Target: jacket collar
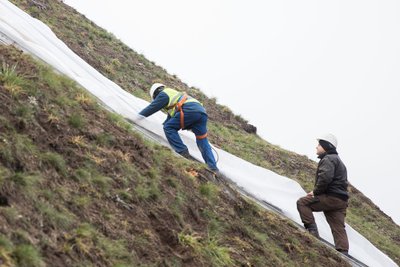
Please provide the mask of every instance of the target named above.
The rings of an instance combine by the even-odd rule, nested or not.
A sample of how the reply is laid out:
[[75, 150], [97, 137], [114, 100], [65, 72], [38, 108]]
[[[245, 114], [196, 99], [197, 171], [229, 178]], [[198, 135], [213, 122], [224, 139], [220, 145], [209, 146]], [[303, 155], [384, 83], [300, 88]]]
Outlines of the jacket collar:
[[337, 153], [336, 149], [332, 149], [318, 156], [319, 159], [321, 159], [325, 157], [327, 155], [334, 154], [338, 155], [338, 151]]

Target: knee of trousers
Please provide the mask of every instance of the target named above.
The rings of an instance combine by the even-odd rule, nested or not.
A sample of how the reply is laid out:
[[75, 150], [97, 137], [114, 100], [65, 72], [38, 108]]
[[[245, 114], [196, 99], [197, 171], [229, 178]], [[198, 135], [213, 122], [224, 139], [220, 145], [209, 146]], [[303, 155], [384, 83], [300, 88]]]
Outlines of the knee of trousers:
[[179, 131], [170, 126], [166, 124], [164, 124], [163, 127], [164, 132], [166, 133], [169, 132], [167, 133], [175, 132]]
[[297, 207], [302, 206], [304, 206], [303, 202], [302, 204], [302, 199], [300, 199], [302, 198], [298, 199], [296, 203], [297, 205]]
[[304, 202], [303, 198], [299, 198], [301, 199], [298, 199], [296, 203], [297, 207], [298, 210], [302, 208], [307, 207], [309, 208], [309, 205], [308, 204]]

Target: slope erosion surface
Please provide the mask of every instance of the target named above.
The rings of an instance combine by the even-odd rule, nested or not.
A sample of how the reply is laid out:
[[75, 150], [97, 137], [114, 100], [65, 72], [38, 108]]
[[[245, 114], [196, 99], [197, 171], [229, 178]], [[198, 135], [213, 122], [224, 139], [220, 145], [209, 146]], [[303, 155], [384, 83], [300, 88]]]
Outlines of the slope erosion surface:
[[[43, 21], [51, 27], [53, 31], [79, 55], [106, 76], [134, 94], [144, 98], [148, 98], [146, 91], [149, 85], [155, 81], [161, 81], [188, 92], [203, 101], [210, 114], [211, 121], [210, 128], [210, 137], [213, 143], [234, 154], [255, 164], [272, 170], [278, 173], [296, 180], [301, 183], [306, 190], [311, 190], [316, 166], [315, 162], [294, 153], [289, 152], [271, 144], [248, 132], [254, 133], [255, 129], [238, 116], [234, 115], [228, 108], [218, 105], [214, 99], [209, 99], [196, 88], [189, 88], [175, 76], [171, 76], [164, 70], [133, 51], [117, 40], [110, 34], [98, 27], [71, 8], [57, 1], [20, 1], [14, 0], [13, 2], [35, 17]], [[398, 263], [400, 263], [400, 228], [374, 204], [355, 188], [351, 186], [351, 200], [347, 220], [349, 224], [366, 237], [375, 245]]]
[[338, 255], [320, 244], [312, 237], [300, 231], [291, 223], [261, 209], [232, 192], [227, 193], [212, 182], [212, 177], [203, 169], [203, 165], [177, 158], [169, 149], [149, 143], [130, 130], [130, 126], [118, 117], [105, 111], [89, 96], [73, 82], [11, 47], [0, 46], [0, 57], [2, 64], [0, 75], [0, 185], [1, 202], [0, 213], [0, 261], [3, 266], [298, 266], [310, 265], [331, 266], [348, 266]]

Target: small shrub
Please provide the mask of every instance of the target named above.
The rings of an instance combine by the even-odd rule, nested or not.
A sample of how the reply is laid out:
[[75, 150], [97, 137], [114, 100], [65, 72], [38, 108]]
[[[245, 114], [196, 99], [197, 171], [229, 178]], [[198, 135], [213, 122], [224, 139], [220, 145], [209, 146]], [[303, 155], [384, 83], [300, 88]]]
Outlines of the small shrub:
[[180, 244], [186, 247], [191, 247], [196, 253], [200, 253], [201, 249], [201, 244], [199, 240], [201, 239], [201, 236], [194, 234], [186, 234], [182, 232], [178, 234], [178, 239]]
[[2, 248], [8, 251], [12, 251], [11, 250], [13, 246], [11, 242], [5, 235], [1, 234], [0, 235], [0, 248]]
[[64, 230], [68, 230], [75, 220], [74, 221], [74, 216], [66, 211], [62, 212], [57, 211], [54, 207], [47, 203], [43, 202], [37, 202], [36, 206], [40, 213], [43, 215], [46, 220], [46, 222], [55, 228], [60, 228]]
[[55, 194], [54, 190], [47, 188], [45, 188], [40, 191], [38, 195], [40, 195], [40, 197], [45, 199], [46, 200], [51, 203], [51, 202], [56, 200], [60, 197], [56, 194]]
[[14, 159], [13, 155], [13, 151], [12, 144], [7, 139], [3, 138], [2, 139], [3, 142], [0, 141], [0, 160], [1, 160], [6, 163], [12, 163]]
[[11, 66], [5, 62], [4, 61], [0, 70], [0, 81], [4, 83], [15, 83], [15, 80], [19, 79], [19, 77], [16, 71], [16, 69], [17, 65], [15, 64]]
[[0, 210], [0, 214], [5, 218], [10, 225], [12, 225], [16, 223], [19, 217], [19, 214], [17, 209], [13, 207], [5, 207]]
[[63, 92], [62, 82], [61, 81], [58, 76], [54, 71], [54, 70], [49, 67], [48, 65], [40, 64], [40, 74], [39, 76], [41, 81], [47, 84], [51, 89], [56, 91], [57, 92]]
[[91, 180], [100, 190], [104, 192], [108, 192], [110, 188], [111, 184], [113, 181], [113, 179], [112, 178], [100, 175], [94, 175]]
[[54, 100], [55, 103], [61, 107], [75, 107], [77, 103], [76, 101], [75, 101], [63, 94], [59, 94]]
[[40, 178], [37, 176], [27, 174], [18, 172], [8, 178], [15, 184], [24, 187], [31, 186], [37, 183], [37, 182]]
[[141, 175], [138, 171], [138, 170], [134, 165], [124, 161], [121, 161], [117, 163], [116, 168], [119, 172], [123, 173], [124, 176], [128, 178], [126, 182], [128, 183], [130, 179], [131, 180], [137, 180]]
[[135, 192], [137, 196], [140, 200], [153, 200], [155, 201], [161, 198], [161, 192], [157, 184], [153, 182], [152, 182], [148, 184], [140, 184], [135, 188]]
[[211, 218], [210, 220], [207, 228], [210, 235], [214, 235], [218, 234], [222, 232], [224, 227], [222, 222], [219, 221], [217, 217], [213, 217], [215, 218]]
[[100, 246], [105, 252], [105, 256], [110, 259], [113, 259], [113, 261], [122, 261], [126, 263], [131, 263], [132, 261], [132, 257], [130, 252], [127, 248], [126, 246], [126, 242], [123, 240], [116, 240], [116, 241], [105, 238], [100, 238], [99, 240]]
[[90, 197], [86, 196], [77, 196], [73, 198], [73, 202], [77, 207], [82, 208], [86, 208], [92, 203], [92, 199]]
[[25, 244], [16, 247], [16, 249], [14, 250], [12, 255], [15, 259], [17, 263], [17, 266], [22, 267], [41, 267], [45, 266], [45, 265], [37, 249], [31, 245]]
[[77, 169], [74, 173], [73, 176], [72, 176], [74, 180], [81, 182], [86, 182], [90, 181], [92, 174], [91, 174], [92, 172], [91, 171], [86, 169], [80, 168], [81, 169]]
[[72, 250], [73, 249], [77, 251], [79, 253], [83, 255], [91, 255], [91, 250], [95, 247], [94, 240], [98, 234], [94, 228], [89, 224], [85, 223], [81, 224], [79, 227], [74, 230], [68, 241], [68, 244], [66, 244], [65, 248], [67, 252]]
[[206, 243], [203, 249], [203, 252], [205, 256], [209, 259], [210, 259], [214, 266], [233, 266], [233, 262], [231, 258], [230, 257], [230, 249], [226, 247], [219, 245], [217, 240], [212, 238], [209, 238]]
[[108, 133], [101, 133], [96, 136], [96, 140], [97, 144], [104, 146], [108, 146], [112, 145], [115, 141], [115, 136], [112, 135]]
[[18, 190], [18, 191], [21, 195], [22, 196], [23, 195], [28, 198], [35, 197], [37, 193], [36, 184], [40, 183], [41, 177], [36, 175], [20, 172], [16, 172], [18, 173], [10, 174], [5, 180], [4, 178], [4, 183], [9, 185], [10, 188], [14, 188], [14, 190]]
[[215, 184], [208, 182], [207, 183], [200, 185], [200, 187], [199, 189], [201, 194], [207, 198], [208, 199], [212, 201], [216, 199], [219, 193], [219, 189]]
[[34, 111], [33, 110], [29, 105], [22, 105], [16, 108], [16, 115], [24, 119], [28, 119], [29, 120], [33, 118]]
[[[0, 132], [5, 132], [6, 130], [11, 131], [15, 130], [14, 129], [14, 128], [10, 122], [8, 118], [5, 117], [0, 115]], [[0, 144], [3, 140], [3, 138], [1, 135], [0, 138]]]
[[173, 188], [177, 188], [177, 183], [176, 179], [169, 177], [166, 179], [166, 182], [169, 186]]
[[4, 84], [4, 88], [8, 91], [9, 91], [11, 95], [15, 97], [19, 95], [23, 92], [23, 87], [27, 85], [27, 81], [20, 75], [18, 74], [16, 69], [17, 65], [16, 64], [11, 66], [4, 62], [3, 62], [2, 66], [0, 70], [0, 82]]
[[75, 100], [81, 104], [91, 105], [95, 102], [94, 101], [90, 96], [83, 92], [80, 93], [79, 93], [75, 96]]
[[56, 153], [51, 152], [47, 152], [43, 154], [42, 155], [42, 161], [54, 167], [58, 172], [64, 176], [66, 176], [67, 172], [67, 169], [66, 164], [64, 158], [60, 155]]
[[75, 113], [71, 115], [68, 121], [70, 125], [71, 126], [77, 129], [82, 129], [86, 123], [85, 119], [83, 118], [81, 114]]
[[82, 223], [84, 224], [80, 224], [79, 226], [75, 231], [76, 236], [81, 237], [91, 237], [89, 238], [96, 236], [96, 232], [95, 228], [91, 225], [87, 223]]
[[201, 255], [206, 258], [207, 258], [208, 262], [212, 262], [212, 266], [222, 267], [223, 266], [233, 266], [233, 261], [230, 257], [230, 252], [229, 248], [224, 247], [218, 244], [218, 240], [208, 237], [205, 241], [201, 236], [194, 234], [187, 234], [180, 232], [178, 236], [179, 243], [184, 246], [192, 248], [196, 254]]

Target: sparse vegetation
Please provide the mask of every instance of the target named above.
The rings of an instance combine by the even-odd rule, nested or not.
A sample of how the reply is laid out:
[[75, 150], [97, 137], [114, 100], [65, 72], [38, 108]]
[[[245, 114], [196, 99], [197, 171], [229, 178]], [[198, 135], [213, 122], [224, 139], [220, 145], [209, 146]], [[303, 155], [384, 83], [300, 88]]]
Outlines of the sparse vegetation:
[[69, 119], [69, 124], [73, 127], [79, 129], [80, 129], [84, 126], [85, 122], [85, 121], [82, 115], [80, 114], [74, 113], [76, 114], [72, 114]]
[[[13, 48], [0, 46], [1, 64], [0, 80], [0, 195], [6, 197], [13, 206], [0, 207], [0, 245], [0, 259], [11, 266], [24, 261], [15, 251], [21, 245], [31, 246], [33, 241], [44, 240], [34, 244], [36, 251], [27, 253], [38, 266], [106, 266], [282, 266], [348, 266], [337, 255], [294, 227], [291, 223], [263, 210], [237, 196], [234, 200], [209, 181], [202, 165], [177, 158], [170, 150], [151, 143], [132, 131], [130, 126], [121, 116], [104, 111], [86, 92], [65, 76], [55, 74], [48, 66], [37, 62]], [[214, 144], [253, 163], [299, 181], [308, 191], [312, 186], [316, 164], [311, 160], [268, 143], [254, 134], [248, 134], [248, 124], [242, 117], [233, 114], [229, 108], [218, 105], [217, 100], [208, 98], [198, 88], [190, 88], [177, 78], [135, 52], [75, 11], [59, 1], [11, 0], [18, 6], [50, 26], [59, 38], [91, 65], [125, 89], [137, 96], [148, 100], [147, 88], [152, 82], [161, 81], [190, 94], [203, 102], [210, 115], [210, 138]], [[397, 225], [359, 192], [353, 188], [348, 217], [348, 222], [398, 263], [400, 263], [400, 231]], [[32, 199], [40, 199], [41, 206], [32, 206]], [[11, 177], [22, 184], [10, 187]], [[22, 189], [30, 194], [18, 194]], [[64, 229], [72, 229], [67, 235]]]
[[201, 184], [199, 190], [200, 188], [200, 193], [204, 196], [211, 201], [214, 201], [217, 197], [219, 192], [219, 188], [214, 184], [210, 182], [208, 182], [204, 184]]
[[12, 65], [9, 65], [5, 62], [3, 62], [0, 71], [0, 80], [4, 85], [5, 90], [9, 91], [12, 97], [16, 97], [20, 94], [23, 93], [23, 87], [26, 86], [26, 80], [20, 75], [16, 72], [16, 68], [17, 66], [16, 64]]
[[47, 164], [52, 167], [56, 170], [61, 174], [65, 176], [67, 173], [66, 165], [65, 162], [64, 158], [60, 155], [56, 153], [52, 152], [47, 152], [43, 154], [42, 155], [42, 159], [43, 163]]
[[12, 256], [15, 258], [17, 265], [23, 267], [41, 267], [45, 266], [39, 253], [36, 248], [31, 245], [27, 244], [23, 244], [18, 246], [17, 246], [13, 252]]
[[[35, 266], [149, 266], [166, 263], [178, 266], [227, 266], [254, 265], [256, 254], [265, 259], [271, 252], [267, 249], [275, 240], [261, 242], [248, 236], [243, 238], [241, 229], [248, 229], [264, 233], [269, 231], [268, 224], [262, 223], [267, 213], [242, 200], [239, 196], [229, 197], [214, 183], [202, 164], [187, 161], [178, 157], [169, 149], [145, 140], [131, 129], [121, 117], [110, 114], [79, 95], [82, 89], [58, 74], [46, 72], [44, 66], [11, 47], [0, 46], [0, 58], [8, 64], [18, 63], [14, 71], [25, 77], [30, 77], [27, 82], [40, 87], [39, 91], [21, 89], [28, 93], [14, 96], [0, 82], [0, 95], [5, 101], [1, 108], [0, 196], [8, 200], [11, 206], [0, 207], [0, 243], [4, 244], [0, 251], [1, 260], [11, 265], [22, 266], [28, 262]], [[279, 262], [303, 260], [303, 254], [287, 256], [284, 245], [274, 245]], [[312, 239], [290, 226], [290, 222], [280, 221], [281, 227], [304, 239], [314, 249], [322, 250]], [[19, 107], [27, 105], [34, 93], [36, 102], [21, 128], [21, 112], [15, 112]], [[79, 114], [83, 121], [91, 122], [73, 126], [70, 119], [73, 114]], [[334, 261], [340, 266], [347, 265], [337, 256]], [[323, 253], [335, 257], [328, 248], [322, 248]], [[247, 244], [248, 250], [242, 251], [242, 244]], [[63, 95], [64, 101], [53, 101]], [[245, 209], [233, 208], [248, 205]], [[41, 73], [46, 73], [46, 78], [40, 77]], [[233, 240], [244, 240], [240, 244]], [[48, 120], [55, 115], [57, 119]]]

